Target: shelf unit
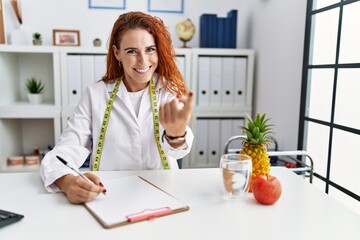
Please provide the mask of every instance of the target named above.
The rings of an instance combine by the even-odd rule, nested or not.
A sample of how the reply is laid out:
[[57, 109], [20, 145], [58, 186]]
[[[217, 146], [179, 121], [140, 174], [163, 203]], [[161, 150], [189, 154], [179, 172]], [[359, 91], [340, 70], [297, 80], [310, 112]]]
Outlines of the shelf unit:
[[226, 49], [200, 48], [198, 49], [192, 49], [192, 88], [196, 93], [196, 100], [194, 112], [194, 119], [192, 128], [195, 138], [190, 156], [185, 162], [184, 167], [218, 167], [219, 163], [220, 157], [224, 152], [225, 143], [231, 136], [243, 134], [239, 127], [245, 124], [246, 114], [251, 115], [252, 111], [253, 73], [254, 75], [254, 51], [249, 49]]
[[[57, 47], [16, 46], [0, 45], [0, 62], [1, 82], [2, 86], [0, 90], [0, 132], [1, 136], [0, 143], [0, 171], [24, 171], [37, 169], [33, 167], [17, 168], [8, 168], [6, 165], [8, 156], [24, 155], [33, 153], [34, 147], [41, 149], [46, 149], [48, 145], [54, 145], [59, 138], [61, 132], [60, 117], [60, 101], [60, 73], [59, 52]], [[30, 104], [27, 99], [26, 89], [25, 85], [26, 79], [33, 76], [38, 77], [45, 84], [44, 103], [40, 104]]]
[[[72, 113], [83, 91], [87, 85], [100, 79], [105, 72], [105, 62], [107, 51], [104, 47], [63, 47], [41, 46], [18, 46], [0, 45], [0, 67], [2, 87], [0, 91], [0, 153], [0, 171], [36, 171], [37, 168], [30, 167], [16, 168], [6, 168], [7, 156], [27, 154], [31, 153], [34, 147], [44, 148], [57, 142], [62, 131], [66, 126], [67, 119]], [[254, 51], [246, 49], [190, 49], [176, 48], [175, 50], [178, 66], [186, 81], [188, 88], [196, 93], [195, 97], [196, 101], [191, 126], [195, 135], [192, 151], [183, 161], [183, 168], [196, 167], [218, 167], [218, 158], [223, 146], [222, 141], [228, 136], [240, 134], [238, 126], [244, 124], [244, 117], [252, 112], [252, 99], [254, 56]], [[211, 76], [218, 74], [219, 81], [215, 83], [221, 87], [226, 69], [235, 69], [233, 80], [237, 79], [236, 74], [241, 74], [242, 87], [239, 101], [227, 102], [220, 97], [220, 102], [199, 102], [203, 85], [208, 85], [210, 94], [213, 89]], [[44, 103], [36, 105], [28, 104], [24, 86], [26, 78], [37, 75], [45, 84]], [[215, 150], [208, 149], [208, 159], [199, 161], [198, 155], [201, 141], [207, 141], [207, 144], [217, 144], [216, 154], [212, 154]], [[201, 61], [206, 58], [210, 61], [220, 61], [223, 69], [221, 73], [214, 72], [217, 64], [209, 65], [201, 68]], [[203, 70], [210, 71], [208, 81], [201, 80]], [[213, 134], [204, 139], [204, 134], [198, 130], [206, 125], [206, 132]], [[218, 88], [220, 96], [225, 87]], [[235, 84], [230, 90], [236, 90]]]

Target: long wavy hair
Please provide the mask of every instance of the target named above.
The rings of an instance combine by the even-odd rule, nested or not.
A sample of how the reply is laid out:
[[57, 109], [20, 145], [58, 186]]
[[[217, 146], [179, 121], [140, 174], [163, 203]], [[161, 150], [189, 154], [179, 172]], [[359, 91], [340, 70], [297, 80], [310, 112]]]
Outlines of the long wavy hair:
[[107, 71], [105, 75], [102, 79], [105, 82], [113, 82], [117, 79], [124, 76], [124, 71], [122, 67], [119, 67], [119, 63], [114, 54], [112, 47], [114, 45], [119, 49], [120, 47], [120, 43], [125, 32], [129, 30], [139, 29], [143, 29], [149, 32], [154, 38], [158, 55], [158, 66], [156, 70], [163, 87], [175, 95], [183, 95], [187, 93], [187, 90], [185, 82], [180, 72], [177, 67], [174, 48], [173, 48], [170, 34], [161, 19], [141, 12], [129, 12], [119, 16], [113, 27], [109, 42], [109, 47], [107, 57]]

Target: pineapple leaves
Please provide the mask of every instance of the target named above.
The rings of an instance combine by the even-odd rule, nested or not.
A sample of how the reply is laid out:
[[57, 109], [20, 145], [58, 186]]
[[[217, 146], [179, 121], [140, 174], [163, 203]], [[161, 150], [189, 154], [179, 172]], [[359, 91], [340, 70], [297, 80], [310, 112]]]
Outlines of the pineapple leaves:
[[259, 127], [254, 127], [253, 132], [253, 134], [254, 138], [258, 139], [260, 134], [260, 132]]
[[266, 114], [261, 115], [257, 113], [254, 120], [248, 115], [246, 116], [247, 124], [247, 128], [246, 126], [242, 126], [240, 127], [244, 132], [246, 134], [246, 138], [244, 140], [253, 144], [265, 144], [270, 143], [271, 139], [268, 134], [275, 133], [271, 131], [274, 125], [270, 124], [268, 124], [269, 118], [266, 118]]

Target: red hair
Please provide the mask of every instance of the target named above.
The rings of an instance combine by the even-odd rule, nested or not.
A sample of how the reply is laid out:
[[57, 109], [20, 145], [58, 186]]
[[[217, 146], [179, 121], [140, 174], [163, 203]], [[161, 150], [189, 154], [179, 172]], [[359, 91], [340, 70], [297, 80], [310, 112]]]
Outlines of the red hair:
[[120, 43], [123, 35], [126, 31], [136, 29], [143, 29], [149, 32], [154, 38], [158, 56], [158, 66], [156, 70], [163, 87], [175, 95], [184, 95], [187, 91], [185, 82], [180, 72], [177, 67], [174, 48], [173, 48], [170, 34], [161, 19], [141, 12], [131, 12], [120, 15], [114, 24], [109, 42], [109, 47], [107, 57], [107, 71], [105, 75], [102, 79], [105, 82], [112, 82], [119, 78], [124, 76], [123, 68], [119, 67], [119, 64], [113, 52], [112, 46], [115, 45], [117, 49], [120, 47]]

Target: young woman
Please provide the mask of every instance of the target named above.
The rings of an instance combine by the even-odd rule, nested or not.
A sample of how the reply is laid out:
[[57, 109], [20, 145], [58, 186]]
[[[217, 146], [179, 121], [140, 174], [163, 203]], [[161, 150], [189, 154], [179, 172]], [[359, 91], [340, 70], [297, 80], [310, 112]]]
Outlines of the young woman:
[[68, 121], [68, 127], [62, 134], [58, 143], [42, 160], [40, 173], [47, 190], [52, 192], [63, 191], [71, 203], [82, 203], [90, 201], [106, 190], [97, 176], [89, 172], [84, 174], [94, 183], [89, 183], [79, 176], [57, 159], [57, 155], [64, 159], [73, 167], [80, 167], [91, 153], [90, 167], [93, 171], [102, 170], [166, 169], [178, 169], [176, 159], [182, 158], [189, 153], [192, 145], [193, 137], [192, 131], [188, 126], [192, 113], [193, 97], [191, 92], [187, 93], [185, 82], [176, 66], [174, 50], [171, 43], [170, 35], [163, 23], [160, 19], [140, 12], [130, 12], [121, 15], [115, 23], [110, 38], [107, 59], [107, 71], [102, 80], [88, 87], [77, 106], [73, 115]]

